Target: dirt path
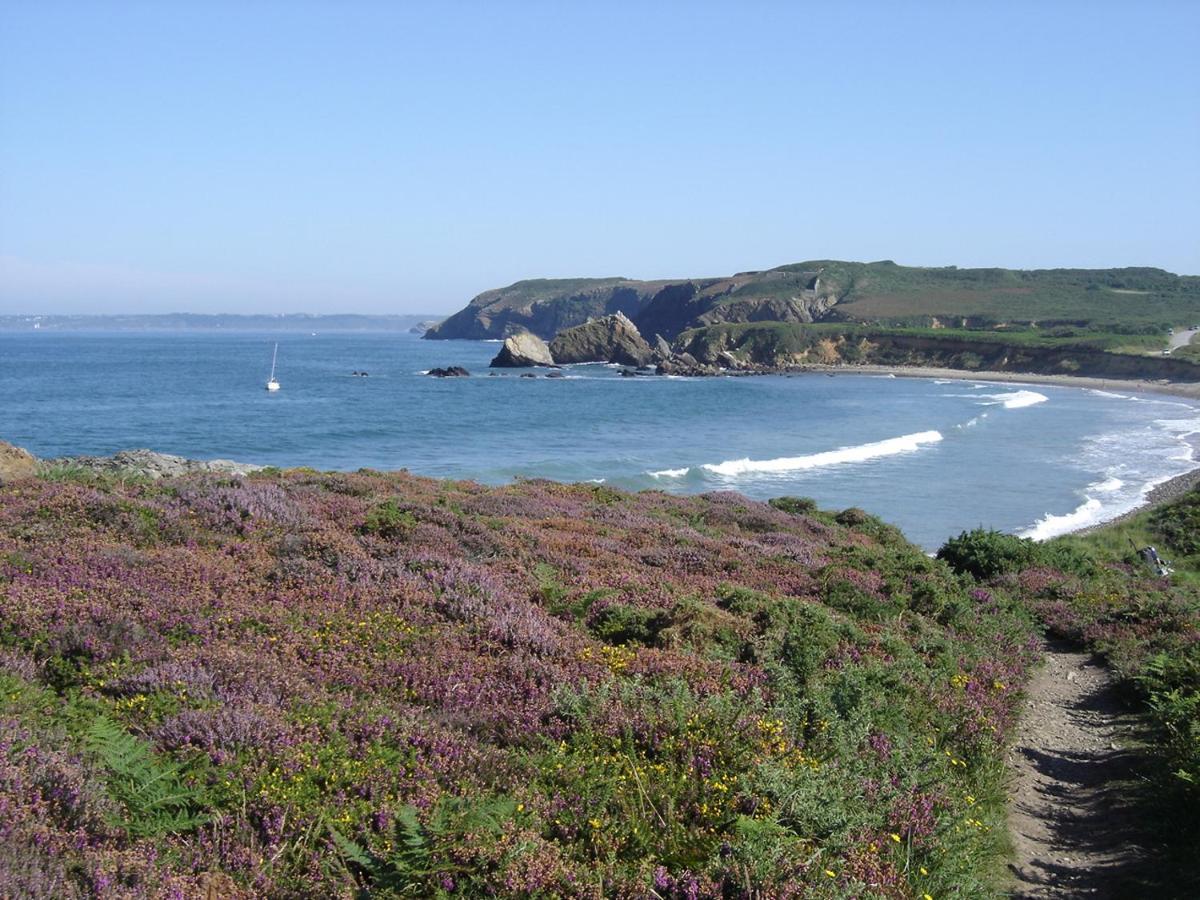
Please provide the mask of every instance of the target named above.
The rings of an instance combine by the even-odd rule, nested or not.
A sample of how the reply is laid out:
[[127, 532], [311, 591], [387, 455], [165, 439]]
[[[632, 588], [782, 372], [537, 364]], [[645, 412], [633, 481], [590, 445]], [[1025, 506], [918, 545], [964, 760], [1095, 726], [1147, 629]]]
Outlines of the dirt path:
[[1121, 748], [1137, 724], [1116, 696], [1113, 677], [1089, 654], [1051, 644], [1047, 651], [1045, 665], [1029, 685], [1025, 714], [1009, 759], [1014, 776], [1009, 811], [1009, 824], [1016, 852], [1012, 870], [1016, 883], [1015, 898], [1125, 898], [1147, 859], [1127, 798], [1136, 794], [1129, 784], [1137, 769], [1137, 755]]
[[1196, 329], [1188, 329], [1178, 331], [1170, 337], [1168, 352], [1170, 352], [1187, 345], [1193, 340], [1200, 331]]

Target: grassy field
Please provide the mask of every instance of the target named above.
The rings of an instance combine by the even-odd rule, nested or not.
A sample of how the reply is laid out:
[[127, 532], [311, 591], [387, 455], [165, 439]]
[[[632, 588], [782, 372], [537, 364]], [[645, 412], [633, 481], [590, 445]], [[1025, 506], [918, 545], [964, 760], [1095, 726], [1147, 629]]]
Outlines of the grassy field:
[[[966, 318], [981, 326], [1003, 323], [1074, 324], [1105, 332], [1165, 331], [1169, 327], [1190, 324], [1200, 306], [1200, 276], [1178, 276], [1157, 269], [1139, 268], [1096, 270], [1059, 269], [1035, 270], [932, 268], [906, 267], [888, 263], [846, 263], [829, 261], [821, 278], [839, 286], [842, 298], [837, 311], [846, 317], [892, 325], [925, 324], [933, 317], [950, 323]], [[804, 272], [820, 265], [809, 262], [794, 266]]]

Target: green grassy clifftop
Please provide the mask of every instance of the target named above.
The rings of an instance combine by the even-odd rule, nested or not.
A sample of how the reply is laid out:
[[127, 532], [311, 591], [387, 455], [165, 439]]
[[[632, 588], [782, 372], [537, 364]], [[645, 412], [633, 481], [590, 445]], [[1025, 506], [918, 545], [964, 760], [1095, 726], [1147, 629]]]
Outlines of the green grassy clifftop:
[[630, 317], [648, 339], [659, 333], [671, 339], [689, 329], [722, 323], [843, 321], [893, 327], [1028, 328], [1073, 327], [1108, 333], [1163, 334], [1171, 327], [1192, 324], [1200, 314], [1200, 276], [1180, 276], [1153, 268], [1015, 270], [998, 268], [970, 269], [901, 266], [889, 261], [868, 263], [827, 260], [813, 260], [725, 277], [652, 281], [617, 278], [525, 281], [480, 295], [426, 336], [433, 338], [501, 338], [515, 330], [530, 330], [548, 340], [564, 328], [619, 311]]

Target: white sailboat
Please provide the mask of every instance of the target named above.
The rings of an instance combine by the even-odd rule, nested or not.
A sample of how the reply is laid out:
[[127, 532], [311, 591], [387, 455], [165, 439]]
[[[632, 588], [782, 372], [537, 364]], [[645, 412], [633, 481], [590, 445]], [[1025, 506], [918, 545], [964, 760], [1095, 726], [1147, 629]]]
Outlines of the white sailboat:
[[275, 377], [275, 370], [278, 346], [277, 342], [274, 347], [271, 371], [269, 378], [266, 383], [266, 391], [278, 391], [281, 386]]

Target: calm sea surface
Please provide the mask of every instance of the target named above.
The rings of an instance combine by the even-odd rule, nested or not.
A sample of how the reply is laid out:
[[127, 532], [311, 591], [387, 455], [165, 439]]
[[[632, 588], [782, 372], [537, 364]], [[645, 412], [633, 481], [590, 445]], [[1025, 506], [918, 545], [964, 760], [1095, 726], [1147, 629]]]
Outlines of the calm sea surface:
[[[104, 454], [138, 446], [186, 456], [330, 469], [398, 469], [498, 484], [525, 475], [681, 492], [735, 490], [760, 499], [787, 494], [813, 497], [824, 507], [860, 506], [901, 527], [910, 538], [931, 549], [961, 530], [981, 525], [1043, 538], [1113, 516], [1134, 506], [1148, 486], [1195, 467], [1200, 431], [1200, 405], [1169, 397], [1042, 386], [862, 376], [807, 376], [724, 379], [620, 378], [612, 366], [571, 366], [565, 379], [486, 377], [496, 343], [425, 341], [399, 334], [81, 334], [31, 332], [0, 334], [0, 436], [41, 456]], [[420, 373], [434, 366], [463, 365], [473, 377], [435, 380]], [[278, 339], [280, 392], [269, 395], [263, 388]]]

